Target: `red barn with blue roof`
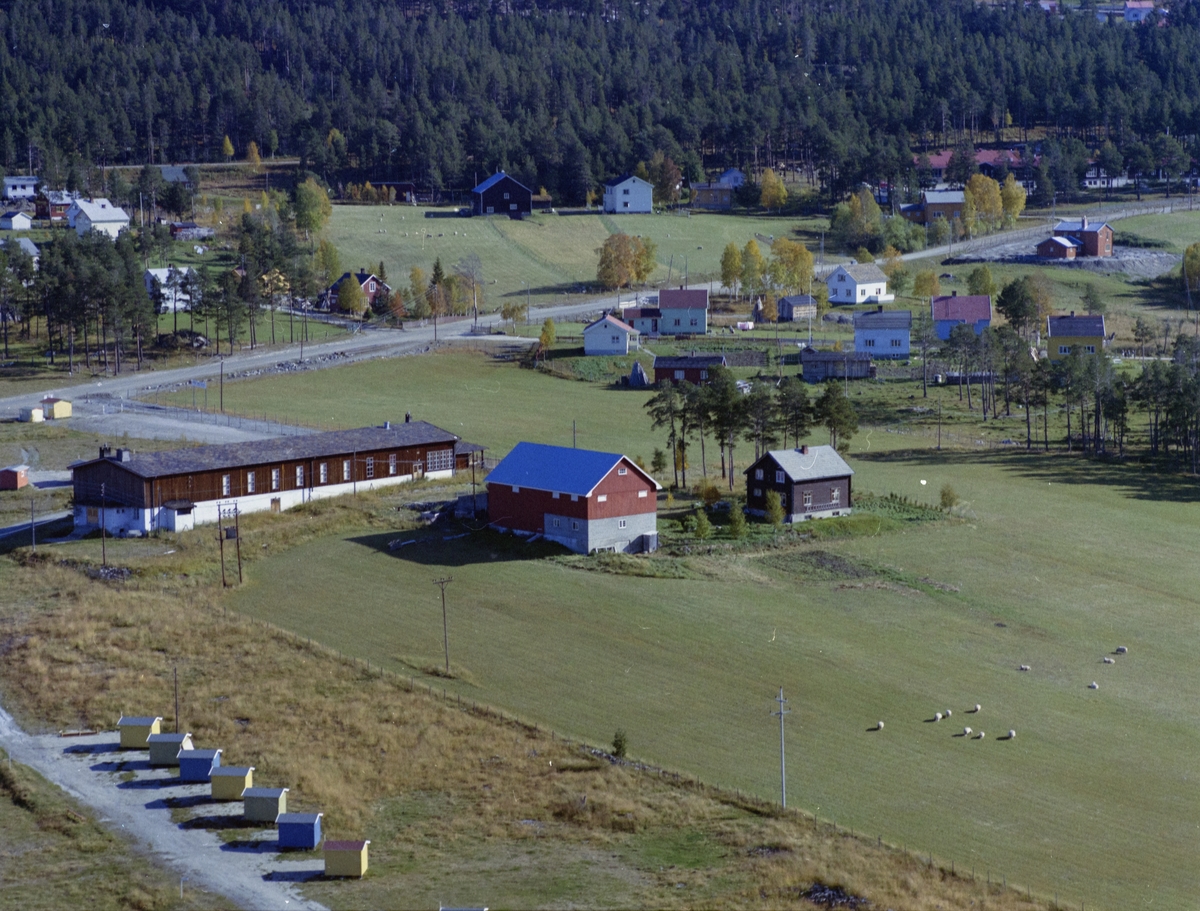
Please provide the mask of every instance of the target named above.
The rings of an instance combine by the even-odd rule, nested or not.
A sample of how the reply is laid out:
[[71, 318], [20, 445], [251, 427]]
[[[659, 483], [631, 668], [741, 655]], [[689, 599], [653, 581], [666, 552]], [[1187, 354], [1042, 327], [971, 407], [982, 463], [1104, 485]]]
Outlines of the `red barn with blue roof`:
[[617, 454], [522, 442], [517, 445], [487, 477], [489, 523], [498, 530], [541, 535], [579, 553], [606, 551], [629, 553], [651, 552], [657, 549], [657, 492], [661, 486], [628, 457]]

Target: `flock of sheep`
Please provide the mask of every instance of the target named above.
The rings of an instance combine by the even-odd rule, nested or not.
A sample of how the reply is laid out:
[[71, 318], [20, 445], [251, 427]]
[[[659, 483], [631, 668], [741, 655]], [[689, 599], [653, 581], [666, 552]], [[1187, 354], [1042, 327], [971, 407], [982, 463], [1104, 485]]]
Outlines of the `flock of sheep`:
[[[986, 735], [983, 730], [975, 731], [969, 726], [965, 726], [961, 733], [952, 736], [981, 740], [985, 739]], [[944, 711], [937, 711], [926, 722], [938, 723], [945, 719], [952, 718], [953, 710], [948, 708]], [[997, 739], [1004, 740], [1010, 740], [1015, 739], [1017, 733], [1015, 729], [1009, 729], [1006, 735]], [[966, 714], [979, 714], [982, 710], [982, 705], [977, 703], [973, 707], [966, 710]], [[1127, 654], [1128, 650], [1126, 646], [1118, 646], [1114, 651], [1115, 656]], [[885, 726], [884, 720], [879, 720], [874, 728], [868, 729], [874, 731], [882, 731]], [[1102, 658], [1103, 663], [1107, 665], [1115, 664], [1115, 659], [1107, 655]], [[1017, 668], [1021, 672], [1027, 672], [1031, 670], [1030, 665], [1022, 664]], [[1088, 689], [1099, 690], [1099, 685], [1095, 680], [1088, 685]]]

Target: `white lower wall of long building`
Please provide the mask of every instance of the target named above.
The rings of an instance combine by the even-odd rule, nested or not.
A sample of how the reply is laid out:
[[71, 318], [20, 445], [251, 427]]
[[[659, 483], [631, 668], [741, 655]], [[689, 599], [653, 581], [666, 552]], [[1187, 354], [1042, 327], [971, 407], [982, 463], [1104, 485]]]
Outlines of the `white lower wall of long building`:
[[[199, 502], [189, 512], [164, 506], [145, 508], [115, 505], [99, 506], [74, 506], [74, 523], [76, 531], [98, 530], [102, 523], [112, 535], [148, 534], [160, 530], [177, 532], [190, 530], [196, 525], [217, 524], [223, 511], [226, 519], [230, 518], [235, 510], [239, 513], [286, 510], [310, 501], [366, 491], [412, 481], [413, 475], [400, 475], [297, 489], [266, 492]], [[452, 470], [425, 473], [422, 477], [428, 479], [453, 478]]]

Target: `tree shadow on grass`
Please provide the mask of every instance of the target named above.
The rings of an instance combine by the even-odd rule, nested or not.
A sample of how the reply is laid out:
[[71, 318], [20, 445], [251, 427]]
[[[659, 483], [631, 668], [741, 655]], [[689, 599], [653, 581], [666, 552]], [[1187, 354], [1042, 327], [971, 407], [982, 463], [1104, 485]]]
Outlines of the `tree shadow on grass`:
[[[944, 450], [910, 450], [885, 452], [851, 454], [851, 461], [878, 462], [908, 461], [922, 467], [934, 467], [948, 465], [986, 465], [1041, 483], [1084, 486], [1101, 485], [1115, 488], [1124, 496], [1132, 499], [1189, 503], [1200, 503], [1200, 480], [1180, 473], [1157, 469], [1137, 462], [1087, 458], [1078, 454], [1070, 455], [1060, 452], [1026, 452], [1022, 450], [964, 452]], [[931, 499], [938, 494], [932, 490], [928, 495]]]
[[474, 531], [452, 525], [441, 525], [413, 531], [365, 535], [348, 539], [353, 542], [407, 562], [432, 567], [456, 567], [484, 563], [542, 559], [569, 553], [565, 547], [542, 539], [532, 542], [514, 535], [503, 534], [487, 528]]

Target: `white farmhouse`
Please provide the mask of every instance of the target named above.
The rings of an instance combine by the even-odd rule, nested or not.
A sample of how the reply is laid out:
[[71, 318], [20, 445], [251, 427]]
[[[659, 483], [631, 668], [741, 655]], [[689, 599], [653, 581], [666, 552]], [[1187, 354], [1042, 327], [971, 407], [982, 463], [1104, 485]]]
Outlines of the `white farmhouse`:
[[31, 201], [35, 199], [41, 179], [33, 175], [4, 176], [3, 183], [2, 196], [5, 201]]
[[[91, 231], [100, 232], [115, 240], [121, 231], [129, 228], [130, 218], [122, 208], [115, 206], [105, 198], [97, 200], [77, 200], [68, 211], [69, 222], [81, 238]], [[73, 218], [70, 213], [75, 210]]]
[[649, 213], [653, 212], [653, 185], [634, 175], [628, 173], [604, 182], [603, 212], [612, 214]]
[[583, 332], [585, 355], [628, 355], [632, 341], [633, 348], [638, 348], [638, 331], [610, 314], [607, 314], [600, 319], [595, 321], [584, 328]]
[[875, 359], [909, 359], [912, 318], [911, 311], [884, 311], [881, 304], [877, 310], [861, 312], [854, 314], [855, 352], [871, 355]]
[[839, 266], [827, 277], [828, 299], [831, 305], [878, 303], [892, 302], [895, 296], [887, 292], [887, 276], [873, 263]]

